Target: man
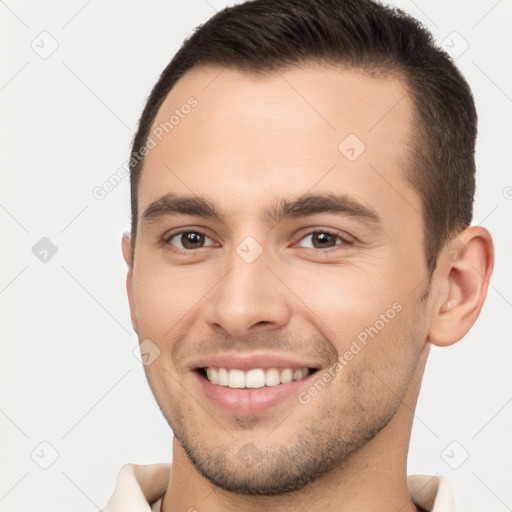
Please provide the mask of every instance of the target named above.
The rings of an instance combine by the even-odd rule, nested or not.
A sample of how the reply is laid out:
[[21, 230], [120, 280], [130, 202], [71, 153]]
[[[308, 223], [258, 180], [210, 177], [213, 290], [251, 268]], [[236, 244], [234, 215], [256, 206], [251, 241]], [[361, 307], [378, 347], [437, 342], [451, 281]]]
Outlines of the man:
[[454, 511], [449, 483], [443, 477], [406, 476], [406, 462], [413, 416], [430, 345], [447, 346], [460, 340], [472, 326], [482, 308], [494, 262], [491, 236], [483, 227], [470, 226], [474, 191], [476, 116], [470, 88], [448, 57], [434, 45], [430, 35], [410, 16], [367, 0], [254, 0], [219, 12], [188, 39], [161, 76], [147, 101], [134, 142], [131, 162], [132, 232], [122, 241], [132, 322], [146, 357], [145, 372], [158, 404], [174, 433], [172, 465], [123, 466], [115, 493], [103, 510], [220, 511], [233, 510]]

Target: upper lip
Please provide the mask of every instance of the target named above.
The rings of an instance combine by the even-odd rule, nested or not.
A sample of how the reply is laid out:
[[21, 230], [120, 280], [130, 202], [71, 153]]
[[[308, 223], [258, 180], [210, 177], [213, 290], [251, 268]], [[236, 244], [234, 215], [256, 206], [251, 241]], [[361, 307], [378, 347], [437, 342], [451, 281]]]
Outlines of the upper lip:
[[221, 353], [208, 356], [193, 361], [189, 366], [193, 369], [212, 367], [216, 367], [232, 369], [238, 369], [246, 371], [255, 368], [260, 368], [264, 369], [273, 368], [308, 368], [319, 369], [321, 365], [318, 362], [311, 359], [307, 360], [283, 354], [261, 353], [263, 352], [243, 353], [230, 353]]

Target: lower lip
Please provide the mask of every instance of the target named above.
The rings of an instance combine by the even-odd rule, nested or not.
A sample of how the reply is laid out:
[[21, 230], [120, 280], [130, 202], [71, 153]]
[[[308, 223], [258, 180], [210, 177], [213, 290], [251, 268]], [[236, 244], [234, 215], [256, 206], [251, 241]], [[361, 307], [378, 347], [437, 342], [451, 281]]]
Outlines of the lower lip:
[[301, 379], [284, 384], [253, 389], [249, 388], [241, 389], [235, 389], [224, 386], [216, 385], [212, 383], [198, 372], [194, 372], [204, 394], [216, 405], [226, 411], [234, 414], [253, 415], [262, 413], [292, 397], [298, 401], [298, 395], [301, 389], [308, 385], [310, 379], [316, 372], [313, 373]]

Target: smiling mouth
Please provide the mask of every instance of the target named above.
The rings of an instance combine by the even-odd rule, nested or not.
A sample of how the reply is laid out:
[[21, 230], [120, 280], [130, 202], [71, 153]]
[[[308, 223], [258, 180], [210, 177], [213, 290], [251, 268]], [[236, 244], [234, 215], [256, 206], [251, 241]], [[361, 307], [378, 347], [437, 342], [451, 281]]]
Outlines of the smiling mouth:
[[247, 371], [234, 368], [214, 367], [206, 367], [196, 369], [200, 375], [214, 385], [236, 389], [253, 389], [278, 386], [303, 379], [317, 371], [317, 368], [292, 368], [288, 367], [284, 368], [254, 368]]

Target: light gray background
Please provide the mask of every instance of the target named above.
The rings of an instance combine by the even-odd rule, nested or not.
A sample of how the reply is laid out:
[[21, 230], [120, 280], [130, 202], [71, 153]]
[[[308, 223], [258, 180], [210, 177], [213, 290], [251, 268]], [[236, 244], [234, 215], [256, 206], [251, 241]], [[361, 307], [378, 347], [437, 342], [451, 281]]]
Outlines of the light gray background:
[[[150, 463], [171, 461], [171, 432], [152, 396], [141, 365], [133, 353], [138, 341], [131, 328], [124, 284], [126, 268], [120, 252], [121, 233], [129, 228], [129, 182], [127, 178], [101, 201], [91, 195], [128, 159], [129, 147], [144, 102], [158, 76], [188, 34], [228, 2], [217, 0], [99, 2], [95, 0], [28, 2], [0, 1], [2, 64], [0, 72], [2, 186], [0, 190], [2, 261], [0, 268], [0, 299], [3, 333], [2, 339], [0, 424], [1, 436], [0, 511], [91, 511], [102, 507], [113, 491], [119, 469], [125, 462]], [[449, 1], [401, 0], [393, 3], [419, 18], [454, 55], [473, 90], [479, 114], [478, 189], [474, 222], [485, 226], [494, 234], [497, 261], [484, 312], [466, 339], [452, 347], [432, 350], [419, 402], [410, 450], [409, 473], [444, 474], [452, 480], [458, 511], [512, 511], [512, 420], [511, 349], [512, 286], [511, 259], [512, 177], [510, 170], [512, 135], [512, 0]], [[31, 250], [42, 237], [49, 238], [59, 251], [43, 263]]]

